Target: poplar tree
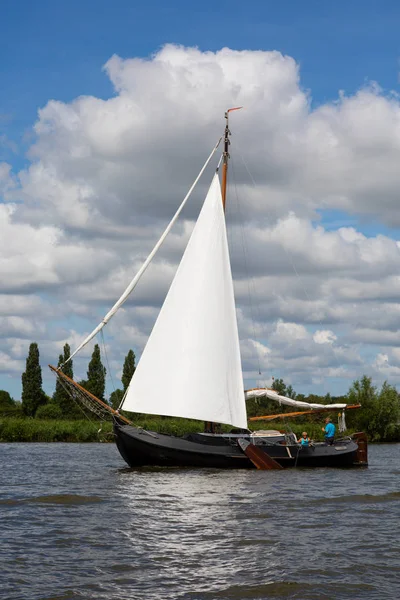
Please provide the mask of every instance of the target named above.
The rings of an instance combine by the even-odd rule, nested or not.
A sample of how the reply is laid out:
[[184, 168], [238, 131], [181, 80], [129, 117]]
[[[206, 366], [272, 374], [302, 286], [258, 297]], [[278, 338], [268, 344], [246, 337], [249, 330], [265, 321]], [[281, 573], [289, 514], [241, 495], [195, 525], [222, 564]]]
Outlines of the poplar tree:
[[123, 385], [124, 393], [128, 387], [136, 368], [135, 363], [135, 354], [131, 348], [125, 358], [123, 367], [123, 371], [121, 379]]
[[42, 374], [39, 359], [39, 351], [37, 343], [30, 343], [29, 352], [26, 361], [26, 369], [22, 376], [22, 394], [21, 398], [22, 402], [22, 410], [25, 415], [33, 417], [40, 406], [46, 403], [47, 399], [42, 388]]
[[[69, 394], [64, 388], [59, 378], [57, 378], [55, 391], [53, 397], [53, 401], [58, 405], [62, 412], [63, 416], [72, 417], [80, 416], [79, 410], [76, 404]], [[62, 365], [61, 371], [66, 374], [69, 378], [73, 379], [73, 361], [69, 360], [65, 365], [65, 363], [69, 358], [71, 353], [69, 344], [65, 343], [63, 350], [63, 354], [59, 354], [58, 368]]]
[[98, 398], [104, 401], [106, 368], [103, 365], [101, 361], [100, 349], [98, 344], [95, 344], [91, 359], [88, 366], [87, 379], [85, 383], [85, 387], [87, 390]]

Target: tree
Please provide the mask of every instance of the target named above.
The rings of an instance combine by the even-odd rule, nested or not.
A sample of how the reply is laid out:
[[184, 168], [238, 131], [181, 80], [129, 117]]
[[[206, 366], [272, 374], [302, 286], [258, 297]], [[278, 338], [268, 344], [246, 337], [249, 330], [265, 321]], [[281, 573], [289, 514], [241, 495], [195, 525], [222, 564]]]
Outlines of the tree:
[[361, 379], [355, 380], [351, 386], [347, 395], [346, 403], [351, 404], [361, 404], [362, 408], [361, 410], [346, 412], [346, 419], [349, 426], [360, 431], [365, 431], [371, 438], [371, 429], [370, 425], [371, 419], [376, 409], [377, 394], [376, 389], [372, 384], [372, 379], [364, 375]]
[[37, 343], [30, 343], [29, 352], [26, 361], [26, 369], [22, 376], [22, 397], [21, 395], [23, 413], [28, 416], [34, 416], [38, 408], [46, 403], [47, 399], [42, 388], [42, 374], [39, 359], [39, 351]]
[[292, 385], [288, 385], [286, 389], [286, 396], [292, 399], [296, 399], [296, 393], [293, 388]]
[[0, 390], [0, 415], [5, 416], [19, 416], [21, 412], [21, 404], [16, 402], [11, 396], [8, 391]]
[[276, 391], [280, 395], [286, 396], [286, 385], [281, 377], [280, 379], [279, 379], [274, 379], [273, 383], [272, 384], [272, 389]]
[[123, 385], [124, 393], [128, 387], [136, 368], [135, 363], [135, 354], [133, 350], [129, 350], [124, 362], [123, 368], [123, 372], [121, 380]]
[[104, 401], [105, 385], [106, 368], [102, 365], [99, 345], [95, 344], [91, 359], [88, 366], [87, 379], [85, 387], [87, 390], [98, 398]]
[[15, 404], [15, 402], [11, 396], [8, 392], [4, 390], [0, 390], [0, 408], [4, 408], [16, 405]]
[[57, 420], [62, 419], [64, 415], [63, 415], [61, 410], [59, 406], [55, 402], [51, 401], [51, 402], [45, 405], [39, 407], [36, 413], [35, 418], [45, 420]]
[[115, 389], [110, 395], [109, 401], [113, 409], [115, 410], [119, 408], [121, 402], [124, 395], [124, 391], [120, 389]]
[[347, 403], [352, 404], [361, 404], [362, 408], [357, 411], [351, 411], [347, 414], [349, 426], [365, 432], [372, 441], [393, 441], [398, 439], [399, 433], [400, 404], [397, 390], [386, 382], [382, 386], [381, 390], [378, 392], [370, 377], [364, 376], [359, 380], [354, 381], [347, 395]]
[[390, 385], [385, 381], [382, 386], [377, 399], [377, 408], [373, 419], [372, 420], [372, 426], [374, 430], [377, 441], [398, 441], [400, 432], [400, 400], [396, 388]]
[[359, 380], [354, 381], [347, 395], [347, 399], [349, 404], [362, 404], [364, 408], [371, 408], [374, 404], [376, 400], [376, 388], [372, 384], [372, 378], [365, 375]]
[[[75, 418], [81, 415], [80, 411], [75, 402], [63, 386], [60, 378], [57, 378], [55, 391], [53, 395], [53, 401], [59, 408], [63, 417]], [[63, 350], [63, 354], [59, 355], [58, 367], [61, 367], [61, 371], [71, 379], [73, 379], [73, 360], [68, 360], [70, 357], [70, 347], [68, 343], [65, 343]]]

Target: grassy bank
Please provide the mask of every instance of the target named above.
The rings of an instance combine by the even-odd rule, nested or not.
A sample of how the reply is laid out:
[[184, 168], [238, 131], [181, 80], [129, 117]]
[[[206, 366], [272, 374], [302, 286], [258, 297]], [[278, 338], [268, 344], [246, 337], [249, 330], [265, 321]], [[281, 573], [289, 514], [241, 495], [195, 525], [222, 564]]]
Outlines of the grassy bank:
[[113, 441], [112, 430], [111, 423], [102, 424], [102, 431], [98, 433], [100, 426], [98, 423], [92, 423], [87, 420], [81, 421], [27, 419], [19, 418], [0, 418], [0, 442], [88, 442]]
[[[85, 420], [47, 420], [11, 417], [0, 417], [0, 442], [78, 442], [82, 443], [93, 442], [113, 442], [112, 426], [110, 422], [102, 423]], [[202, 431], [203, 425], [198, 421], [164, 417], [166, 418], [140, 418], [135, 421], [135, 425], [157, 432], [175, 435], [184, 435], [185, 433]], [[256, 422], [250, 425], [253, 430], [274, 429], [289, 431], [291, 430], [299, 437], [303, 431], [307, 431], [310, 437], [316, 441], [324, 439], [321, 429], [323, 421], [319, 423], [306, 423], [277, 421], [269, 423]], [[227, 432], [231, 429], [224, 426], [223, 431]], [[349, 430], [345, 433], [349, 435], [353, 432]]]

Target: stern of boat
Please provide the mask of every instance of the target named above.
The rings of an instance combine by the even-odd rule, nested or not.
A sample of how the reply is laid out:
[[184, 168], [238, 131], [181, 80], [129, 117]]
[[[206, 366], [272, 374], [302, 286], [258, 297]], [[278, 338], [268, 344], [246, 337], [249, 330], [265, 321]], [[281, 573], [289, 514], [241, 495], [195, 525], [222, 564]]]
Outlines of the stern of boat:
[[367, 435], [363, 432], [359, 432], [352, 435], [351, 438], [358, 446], [354, 463], [355, 466], [368, 466], [368, 442]]

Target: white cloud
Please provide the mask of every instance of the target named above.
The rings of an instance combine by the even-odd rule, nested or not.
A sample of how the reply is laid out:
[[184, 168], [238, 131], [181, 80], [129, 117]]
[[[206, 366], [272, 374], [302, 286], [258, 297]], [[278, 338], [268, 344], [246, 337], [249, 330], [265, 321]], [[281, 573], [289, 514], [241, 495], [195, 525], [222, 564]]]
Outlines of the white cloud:
[[[257, 373], [259, 362], [268, 379], [278, 371], [295, 385], [310, 385], [327, 377], [346, 380], [371, 367], [362, 356], [360, 345], [395, 349], [400, 325], [400, 242], [383, 235], [367, 236], [356, 225], [329, 230], [315, 223], [322, 209], [337, 209], [393, 226], [400, 225], [398, 155], [400, 148], [400, 100], [394, 95], [386, 95], [374, 83], [350, 97], [340, 95], [337, 101], [312, 109], [309, 94], [301, 87], [299, 67], [294, 59], [276, 52], [223, 50], [213, 53], [168, 44], [148, 60], [112, 57], [103, 68], [115, 87], [115, 96], [106, 100], [84, 95], [68, 103], [51, 100], [39, 111], [33, 144], [29, 152], [30, 164], [16, 175], [6, 163], [0, 163], [0, 189], [6, 203], [0, 204], [0, 310], [4, 352], [3, 369], [13, 371], [32, 340], [39, 341], [43, 359], [54, 362], [66, 340], [74, 347], [115, 301], [162, 231], [221, 132], [225, 108], [242, 104], [246, 109], [232, 115], [232, 158], [227, 212], [245, 373]], [[208, 178], [207, 175], [133, 297], [107, 329], [111, 364], [119, 363], [130, 346], [140, 352], [191, 231]], [[252, 184], [242, 157], [257, 185]]]
[[337, 337], [332, 331], [328, 330], [317, 330], [313, 336], [313, 340], [318, 344], [333, 344], [337, 339]]

